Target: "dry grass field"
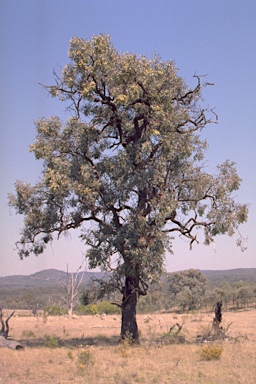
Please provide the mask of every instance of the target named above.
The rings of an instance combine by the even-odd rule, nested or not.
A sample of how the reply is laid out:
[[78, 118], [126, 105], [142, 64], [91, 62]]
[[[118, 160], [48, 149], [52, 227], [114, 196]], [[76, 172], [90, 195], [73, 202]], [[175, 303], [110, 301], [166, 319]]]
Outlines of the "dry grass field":
[[[102, 318], [94, 316], [82, 316], [72, 320], [65, 317], [28, 317], [22, 316], [12, 317], [9, 323], [11, 336], [25, 345], [25, 350], [15, 351], [4, 348], [0, 348], [0, 383], [10, 384], [33, 383], [83, 383], [98, 384], [103, 383], [130, 384], [134, 383], [209, 384], [251, 384], [256, 383], [256, 311], [234, 312], [223, 312], [223, 327], [232, 322], [228, 332], [232, 338], [215, 346], [222, 352], [218, 359], [205, 360], [202, 353], [202, 346], [193, 342], [195, 336], [204, 332], [210, 326], [213, 314], [196, 314], [180, 315], [164, 314], [138, 315], [138, 322], [141, 334], [141, 346], [131, 346], [127, 343], [119, 343], [118, 339], [120, 328], [120, 316], [110, 315]], [[163, 344], [158, 341], [176, 321], [180, 324], [184, 323], [182, 331], [188, 343], [184, 344]], [[5, 317], [9, 314], [4, 312]]]

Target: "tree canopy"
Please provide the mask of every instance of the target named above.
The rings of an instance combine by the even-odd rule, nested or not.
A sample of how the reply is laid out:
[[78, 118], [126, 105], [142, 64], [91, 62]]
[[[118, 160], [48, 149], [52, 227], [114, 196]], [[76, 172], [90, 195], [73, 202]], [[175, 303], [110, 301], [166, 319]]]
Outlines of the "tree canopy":
[[182, 306], [183, 310], [188, 309], [188, 310], [195, 309], [202, 305], [202, 300], [205, 294], [207, 287], [207, 280], [203, 274], [199, 270], [190, 269], [189, 270], [171, 273], [167, 279], [169, 286], [168, 292], [173, 299], [176, 305], [178, 304]]
[[81, 227], [81, 238], [88, 247], [86, 255], [91, 268], [99, 267], [116, 275], [117, 286], [124, 294], [122, 310], [131, 299], [136, 304], [138, 295], [147, 293], [147, 281], [156, 279], [161, 275], [166, 251], [171, 249], [174, 233], [189, 239], [190, 245], [198, 241], [197, 234], [199, 228], [203, 229], [205, 244], [210, 244], [216, 235], [225, 234], [232, 236], [240, 224], [247, 220], [247, 206], [236, 202], [232, 193], [239, 188], [241, 181], [232, 162], [228, 161], [218, 166], [218, 173], [214, 175], [207, 173], [204, 167], [204, 158], [207, 142], [200, 139], [200, 132], [209, 123], [217, 123], [217, 114], [205, 107], [202, 98], [202, 90], [209, 83], [202, 83], [202, 78], [195, 75], [195, 88], [189, 88], [179, 74], [173, 61], [163, 61], [155, 54], [151, 59], [133, 54], [118, 52], [114, 47], [108, 35], [98, 35], [89, 40], [72, 37], [70, 44], [69, 56], [70, 61], [63, 69], [61, 75], [54, 72], [55, 84], [46, 88], [52, 96], [64, 101], [71, 116], [65, 123], [59, 117], [41, 118], [36, 123], [37, 136], [30, 148], [36, 158], [43, 161], [43, 169], [40, 181], [34, 186], [21, 181], [16, 182], [16, 195], [10, 195], [9, 201], [24, 218], [24, 227], [18, 244], [20, 257], [42, 253], [49, 242], [69, 230]]

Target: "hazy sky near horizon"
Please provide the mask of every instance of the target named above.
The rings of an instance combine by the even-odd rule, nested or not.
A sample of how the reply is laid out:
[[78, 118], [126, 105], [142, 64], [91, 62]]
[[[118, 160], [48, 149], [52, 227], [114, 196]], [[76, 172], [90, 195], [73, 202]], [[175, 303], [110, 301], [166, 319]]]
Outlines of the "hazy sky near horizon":
[[210, 144], [206, 156], [208, 171], [215, 173], [216, 165], [228, 159], [236, 162], [239, 175], [243, 180], [242, 186], [236, 194], [237, 200], [250, 204], [249, 221], [239, 229], [243, 236], [248, 238], [246, 251], [242, 253], [235, 243], [236, 238], [220, 237], [216, 238], [216, 248], [196, 244], [191, 252], [187, 243], [178, 238], [174, 244], [173, 255], [167, 254], [166, 267], [170, 271], [192, 268], [207, 269], [256, 268], [256, 172], [256, 118], [256, 0], [55, 0], [0, 0], [0, 30], [1, 60], [0, 83], [1, 87], [0, 102], [0, 207], [1, 211], [0, 230], [0, 276], [16, 274], [28, 274], [47, 268], [66, 269], [66, 263], [74, 272], [79, 266], [85, 250], [76, 233], [50, 245], [46, 252], [38, 257], [32, 256], [21, 262], [15, 249], [23, 219], [8, 207], [7, 194], [14, 191], [15, 180], [21, 180], [35, 183], [40, 175], [41, 165], [27, 149], [35, 137], [34, 121], [43, 116], [59, 115], [64, 120], [68, 118], [64, 104], [49, 97], [39, 83], [50, 85], [54, 82], [53, 69], [60, 70], [68, 61], [69, 40], [73, 36], [88, 38], [100, 33], [109, 33], [117, 50], [150, 56], [155, 52], [164, 60], [174, 59], [180, 74], [190, 85], [194, 84], [193, 74], [207, 75], [207, 79], [217, 85], [205, 90], [204, 97], [219, 115], [219, 125], [209, 125], [202, 133]]

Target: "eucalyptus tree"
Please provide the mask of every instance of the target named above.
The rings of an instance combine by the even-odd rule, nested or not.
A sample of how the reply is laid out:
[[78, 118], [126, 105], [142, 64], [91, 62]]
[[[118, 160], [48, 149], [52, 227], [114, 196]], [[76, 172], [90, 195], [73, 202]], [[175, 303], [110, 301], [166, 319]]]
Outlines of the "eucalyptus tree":
[[203, 161], [207, 143], [200, 138], [200, 132], [208, 123], [217, 122], [217, 117], [214, 111], [205, 108], [202, 98], [202, 88], [210, 84], [203, 83], [201, 77], [195, 76], [195, 87], [189, 87], [177, 73], [177, 69], [173, 61], [163, 61], [155, 54], [151, 59], [126, 52], [117, 52], [108, 35], [97, 35], [90, 40], [73, 37], [70, 44], [69, 61], [60, 74], [54, 73], [54, 85], [46, 87], [52, 97], [56, 97], [63, 101], [71, 115], [64, 123], [59, 117], [41, 118], [36, 123], [37, 136], [29, 149], [44, 163], [39, 183], [33, 185], [20, 181], [16, 181], [16, 194], [10, 195], [8, 203], [24, 216], [24, 225], [18, 245], [20, 258], [42, 253], [49, 242], [70, 230], [80, 228], [82, 241], [86, 244], [89, 266], [111, 272], [123, 296], [121, 305], [122, 311], [121, 338], [131, 337], [135, 342], [139, 341], [136, 313], [136, 308], [139, 296], [146, 294], [149, 282], [155, 280], [162, 274], [166, 250], [171, 251], [174, 233], [189, 239], [190, 245], [199, 241], [197, 237], [198, 228], [202, 228], [205, 244], [210, 244], [216, 235], [223, 234], [233, 235], [239, 224], [247, 221], [247, 205], [236, 203], [231, 192], [238, 189], [241, 181], [232, 162], [228, 161], [218, 167], [216, 176], [205, 172]]
[[190, 269], [189, 270], [171, 273], [167, 278], [167, 280], [169, 287], [168, 293], [176, 305], [180, 305], [183, 309], [183, 312], [185, 309], [189, 310], [199, 308], [204, 302], [204, 298], [207, 288], [208, 283], [206, 278], [199, 270]]

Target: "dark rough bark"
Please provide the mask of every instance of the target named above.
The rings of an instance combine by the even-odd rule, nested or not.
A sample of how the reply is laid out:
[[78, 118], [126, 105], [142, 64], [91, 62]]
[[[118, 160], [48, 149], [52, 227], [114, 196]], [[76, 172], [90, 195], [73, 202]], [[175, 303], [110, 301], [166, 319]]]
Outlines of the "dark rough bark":
[[217, 302], [215, 310], [215, 314], [214, 321], [215, 323], [220, 324], [220, 323], [222, 320], [222, 314], [221, 310], [222, 306], [222, 301], [218, 302]]
[[222, 320], [222, 301], [216, 303], [215, 311], [215, 315], [213, 319], [212, 326], [211, 330], [205, 334], [203, 335], [197, 335], [196, 341], [197, 343], [201, 343], [207, 341], [207, 342], [211, 342], [228, 339], [229, 337], [228, 333], [227, 332], [229, 328], [232, 323], [231, 323], [224, 329], [220, 324]]
[[138, 300], [139, 288], [139, 281], [135, 278], [131, 278], [127, 277], [125, 283], [125, 287], [123, 287], [123, 293], [122, 312], [121, 335], [121, 339], [126, 339], [130, 340], [135, 343], [139, 343], [139, 335], [137, 323], [136, 318], [136, 309]]
[[0, 336], [5, 337], [3, 338], [7, 339], [9, 331], [9, 326], [8, 322], [11, 317], [12, 317], [15, 312], [14, 310], [5, 321], [4, 323], [2, 309], [0, 306], [0, 317], [1, 327]]

